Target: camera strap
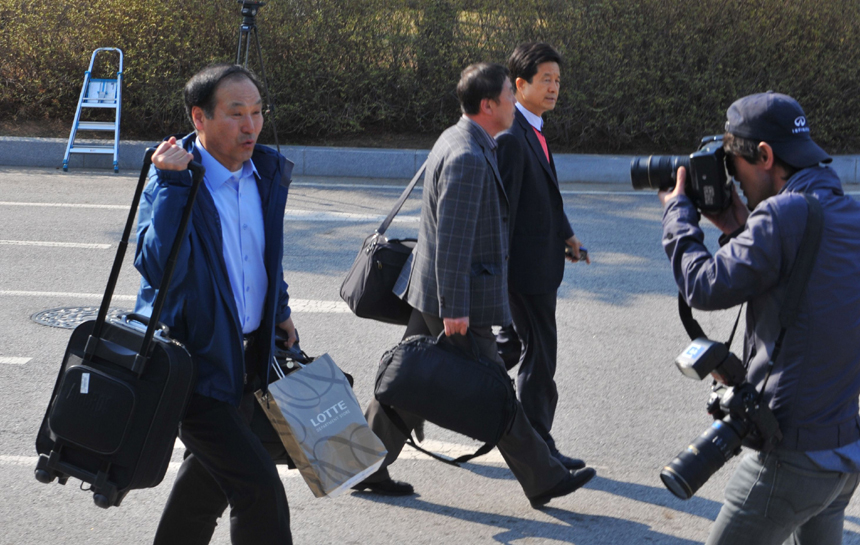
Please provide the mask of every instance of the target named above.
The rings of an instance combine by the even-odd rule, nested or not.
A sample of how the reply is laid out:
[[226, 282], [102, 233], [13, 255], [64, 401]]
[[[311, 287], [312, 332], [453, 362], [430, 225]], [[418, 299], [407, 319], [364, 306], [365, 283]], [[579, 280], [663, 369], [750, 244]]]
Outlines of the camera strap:
[[[768, 369], [759, 394], [759, 401], [761, 401], [768, 381], [782, 347], [786, 332], [796, 319], [801, 301], [819, 250], [823, 227], [823, 210], [818, 200], [808, 193], [802, 193], [808, 205], [808, 219], [793, 267], [789, 275], [783, 304], [779, 316], [781, 329], [768, 362]], [[693, 317], [691, 308], [679, 291], [678, 298], [679, 315], [686, 331], [692, 340], [703, 337], [708, 338], [699, 324]], [[730, 337], [725, 345], [730, 346], [740, 319], [741, 307]], [[750, 362], [744, 362], [745, 366]]]
[[783, 341], [788, 327], [794, 323], [819, 250], [824, 220], [821, 204], [811, 194], [803, 193], [808, 205], [808, 219], [795, 261], [788, 279], [783, 306], [780, 311], [779, 317], [781, 329], [768, 363], [768, 370], [759, 395], [760, 401], [765, 391], [766, 385], [782, 347]]

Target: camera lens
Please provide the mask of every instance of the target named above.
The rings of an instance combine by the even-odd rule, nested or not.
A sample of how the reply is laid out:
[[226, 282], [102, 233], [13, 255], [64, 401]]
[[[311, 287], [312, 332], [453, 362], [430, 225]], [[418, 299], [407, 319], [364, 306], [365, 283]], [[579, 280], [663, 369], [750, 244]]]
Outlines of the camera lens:
[[690, 172], [690, 158], [686, 156], [650, 156], [648, 157], [636, 157], [631, 162], [631, 181], [634, 189], [649, 189], [662, 190], [671, 189], [675, 184], [675, 172], [679, 166], [684, 166]]
[[678, 455], [672, 462], [661, 471], [660, 477], [666, 487], [677, 497], [685, 500], [691, 498], [701, 486], [733, 456], [750, 429], [746, 423], [729, 416], [722, 420], [716, 421], [685, 450]]

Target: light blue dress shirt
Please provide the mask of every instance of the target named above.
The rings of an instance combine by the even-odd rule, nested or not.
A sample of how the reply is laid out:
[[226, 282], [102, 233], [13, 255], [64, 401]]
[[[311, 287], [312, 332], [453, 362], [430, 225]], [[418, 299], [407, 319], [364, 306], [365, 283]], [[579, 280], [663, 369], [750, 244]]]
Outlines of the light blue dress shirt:
[[265, 236], [262, 205], [256, 181], [257, 171], [250, 159], [244, 163], [241, 170], [234, 173], [230, 171], [205, 150], [197, 139], [195, 145], [201, 156], [201, 161], [206, 170], [204, 181], [213, 198], [220, 220], [223, 244], [223, 254], [242, 330], [246, 334], [255, 331], [260, 325], [268, 284], [266, 270], [263, 259]]
[[522, 113], [531, 126], [532, 126], [539, 131], [542, 131], [543, 120], [542, 117], [535, 114], [531, 112], [523, 106], [518, 102], [515, 105], [518, 110]]

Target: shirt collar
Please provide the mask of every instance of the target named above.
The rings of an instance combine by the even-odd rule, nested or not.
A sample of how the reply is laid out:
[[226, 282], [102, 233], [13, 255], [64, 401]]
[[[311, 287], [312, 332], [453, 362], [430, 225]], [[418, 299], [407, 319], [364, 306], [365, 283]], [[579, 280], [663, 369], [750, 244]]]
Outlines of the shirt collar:
[[[205, 170], [205, 180], [210, 190], [215, 190], [219, 188], [233, 176], [232, 172], [225, 167], [216, 159], [201, 145], [198, 136], [195, 140], [195, 147], [199, 151], [201, 158], [201, 163]], [[243, 163], [242, 171], [239, 176], [240, 180], [252, 175], [259, 176], [252, 160], [250, 159]]]
[[524, 116], [531, 126], [540, 131], [542, 130], [543, 120], [541, 116], [536, 115], [528, 110], [518, 102], [515, 105], [517, 108]]
[[489, 135], [489, 133], [480, 125], [464, 114], [462, 117], [479, 129], [485, 137], [485, 143], [488, 149], [492, 151], [496, 149], [497, 143], [495, 139]]

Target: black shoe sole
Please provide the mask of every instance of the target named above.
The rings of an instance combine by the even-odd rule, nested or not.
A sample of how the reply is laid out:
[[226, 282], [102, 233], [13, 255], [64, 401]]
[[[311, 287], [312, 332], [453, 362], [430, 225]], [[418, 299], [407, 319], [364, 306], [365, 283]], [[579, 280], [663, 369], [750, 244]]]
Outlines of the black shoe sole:
[[553, 499], [565, 496], [574, 492], [589, 482], [597, 474], [593, 469], [589, 468], [585, 470], [579, 470], [574, 482], [566, 483], [570, 486], [561, 487], [558, 491], [552, 489], [548, 492], [529, 499], [532, 507], [535, 509], [539, 509], [546, 505]]
[[401, 496], [407, 496], [414, 495], [415, 493], [413, 488], [393, 489], [388, 489], [374, 485], [376, 483], [371, 483], [369, 484], [360, 484], [352, 487], [353, 490], [380, 495], [396, 497]]

